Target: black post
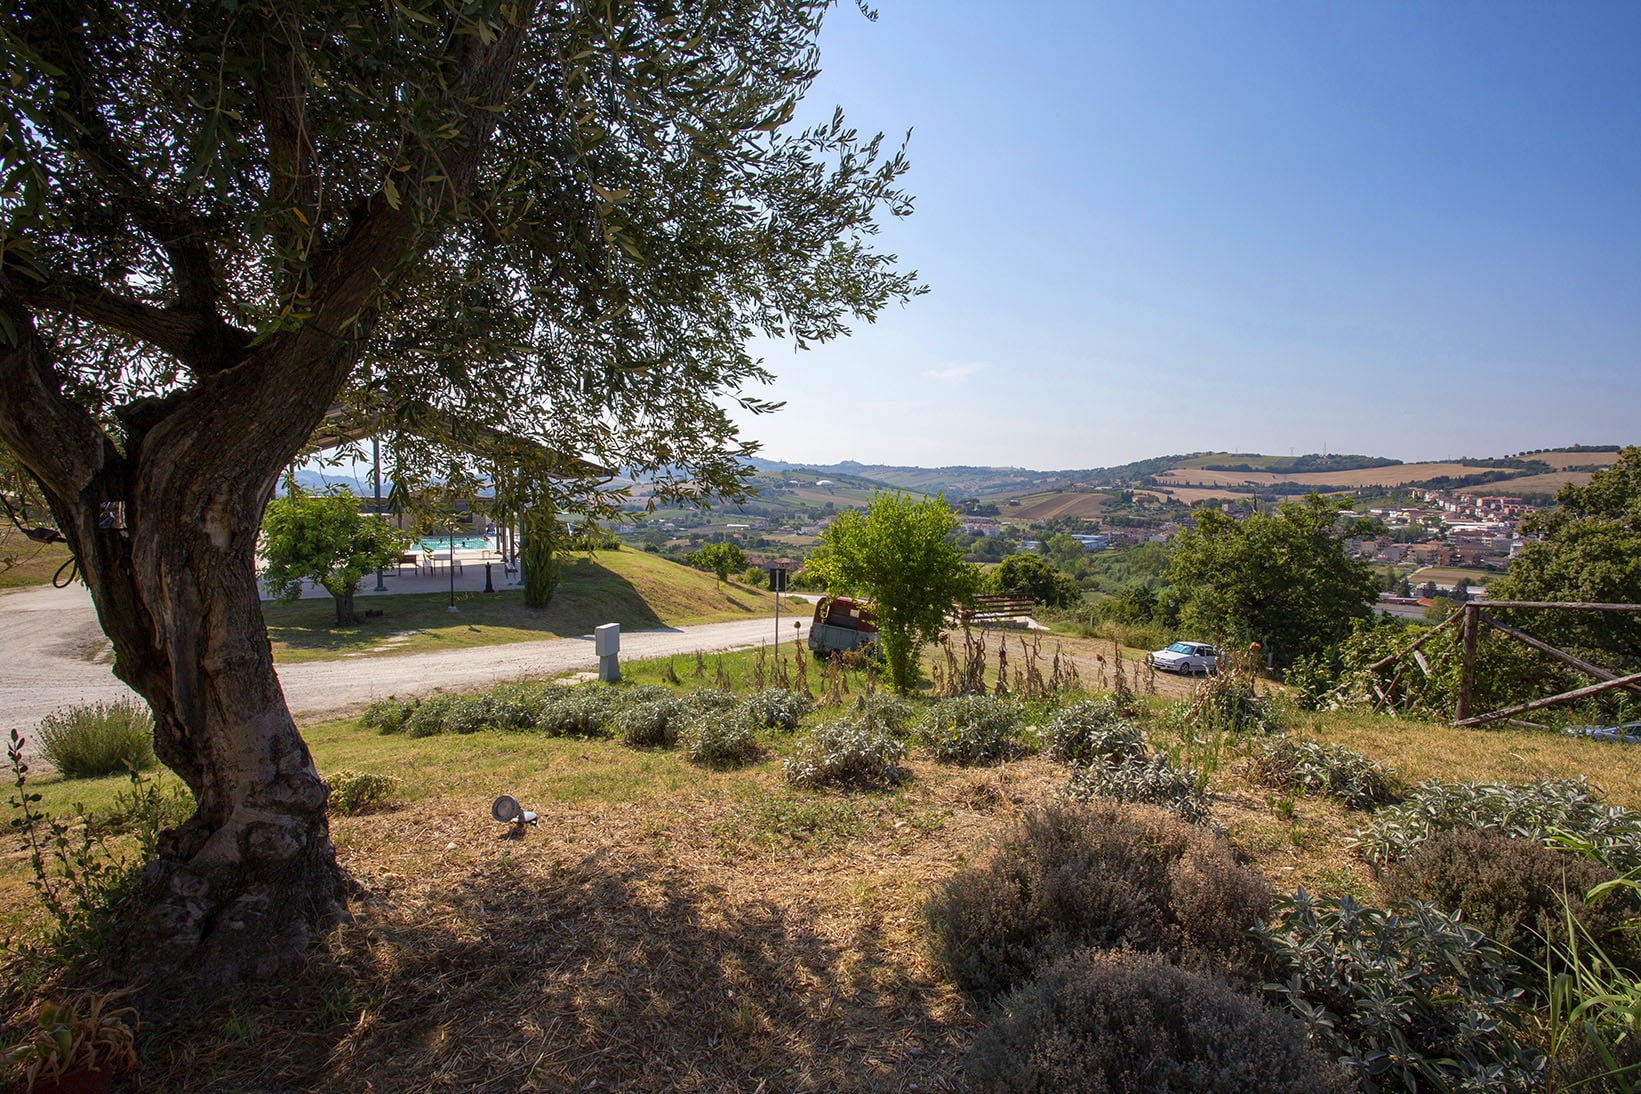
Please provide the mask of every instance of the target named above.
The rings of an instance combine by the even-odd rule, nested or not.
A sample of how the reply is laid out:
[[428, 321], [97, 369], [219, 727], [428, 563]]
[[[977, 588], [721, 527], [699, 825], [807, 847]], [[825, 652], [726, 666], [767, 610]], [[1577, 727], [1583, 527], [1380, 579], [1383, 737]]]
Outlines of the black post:
[[[374, 514], [378, 520], [382, 519], [382, 507], [379, 437], [372, 435], [373, 459], [374, 501]], [[376, 571], [376, 591], [380, 592], [385, 591], [382, 567]]]
[[452, 509], [451, 522], [448, 529], [449, 553], [448, 561], [449, 584], [449, 600], [448, 611], [454, 612], [458, 610], [455, 603], [454, 596], [454, 518]]
[[485, 581], [484, 593], [490, 594], [495, 592], [492, 583], [492, 573], [491, 569], [492, 563], [486, 560], [485, 565], [485, 572], [486, 576]]

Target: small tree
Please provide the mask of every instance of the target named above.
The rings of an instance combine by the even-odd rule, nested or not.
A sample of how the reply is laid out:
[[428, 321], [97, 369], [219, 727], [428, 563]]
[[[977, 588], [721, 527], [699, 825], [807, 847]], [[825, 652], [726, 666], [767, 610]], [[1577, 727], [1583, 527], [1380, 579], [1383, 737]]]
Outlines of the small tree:
[[828, 552], [810, 558], [808, 566], [821, 568], [830, 591], [865, 596], [873, 604], [892, 686], [900, 693], [907, 692], [914, 678], [917, 655], [923, 643], [936, 637], [954, 603], [970, 596], [978, 584], [978, 569], [965, 562], [950, 538], [957, 528], [956, 515], [942, 498], [914, 500], [901, 494], [874, 494], [867, 511], [850, 510], [839, 515], [821, 536]]
[[1081, 600], [1081, 590], [1073, 579], [1040, 556], [1034, 555], [1013, 555], [1006, 558], [988, 576], [998, 593], [1016, 596], [1028, 596], [1041, 603], [1053, 607], [1069, 607]]
[[353, 598], [364, 575], [394, 561], [409, 545], [408, 535], [390, 526], [379, 517], [361, 515], [356, 498], [344, 491], [309, 495], [293, 484], [287, 497], [270, 500], [263, 522], [262, 551], [268, 563], [262, 579], [269, 590], [281, 600], [292, 601], [299, 597], [304, 579], [324, 587], [334, 597], [337, 625], [354, 623]]
[[731, 573], [745, 569], [748, 564], [746, 556], [740, 547], [729, 543], [720, 542], [705, 545], [692, 556], [692, 564], [699, 568], [713, 572], [720, 583], [726, 581]]
[[523, 520], [522, 555], [525, 605], [533, 609], [543, 609], [548, 606], [556, 589], [559, 573], [555, 552], [559, 529], [556, 513], [549, 503], [541, 502], [528, 510]]

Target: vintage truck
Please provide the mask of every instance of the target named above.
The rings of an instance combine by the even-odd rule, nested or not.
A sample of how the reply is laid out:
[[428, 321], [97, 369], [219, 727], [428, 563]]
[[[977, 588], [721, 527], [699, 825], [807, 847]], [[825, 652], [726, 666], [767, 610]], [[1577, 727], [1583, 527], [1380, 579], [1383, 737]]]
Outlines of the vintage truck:
[[864, 602], [841, 596], [827, 596], [817, 602], [808, 638], [808, 646], [818, 657], [876, 647], [878, 640], [876, 621], [871, 609]]

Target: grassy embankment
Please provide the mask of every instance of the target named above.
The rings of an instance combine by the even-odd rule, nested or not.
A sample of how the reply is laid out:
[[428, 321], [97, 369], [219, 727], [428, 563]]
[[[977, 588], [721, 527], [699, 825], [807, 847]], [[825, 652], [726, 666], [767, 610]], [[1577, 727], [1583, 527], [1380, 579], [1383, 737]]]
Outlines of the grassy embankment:
[[277, 662], [286, 663], [382, 652], [423, 652], [584, 635], [598, 625], [617, 620], [626, 631], [730, 621], [774, 612], [771, 593], [728, 581], [720, 586], [713, 576], [641, 551], [621, 550], [566, 557], [562, 562], [560, 582], [548, 609], [536, 611], [524, 606], [522, 589], [514, 586], [492, 594], [456, 593], [457, 613], [448, 612], [449, 594], [435, 593], [356, 598], [356, 611], [379, 610], [384, 613], [347, 628], [335, 626], [333, 602], [328, 598], [304, 599], [291, 604], [265, 603], [263, 609]]

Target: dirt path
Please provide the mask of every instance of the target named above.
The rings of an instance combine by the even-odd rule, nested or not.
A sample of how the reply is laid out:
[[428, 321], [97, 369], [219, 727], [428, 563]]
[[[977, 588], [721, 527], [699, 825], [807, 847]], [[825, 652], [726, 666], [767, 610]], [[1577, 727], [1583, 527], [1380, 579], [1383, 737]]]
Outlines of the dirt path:
[[[113, 676], [107, 645], [84, 587], [23, 589], [0, 595], [0, 736], [15, 728], [29, 732], [44, 715], [69, 705], [113, 701], [133, 694]], [[278, 673], [290, 707], [299, 719], [348, 711], [388, 695], [406, 696], [446, 688], [476, 687], [525, 677], [595, 669], [597, 662], [590, 636], [405, 655], [384, 655], [279, 666]], [[621, 647], [623, 661], [754, 646], [774, 638], [773, 618], [758, 618], [725, 623], [623, 633]]]

